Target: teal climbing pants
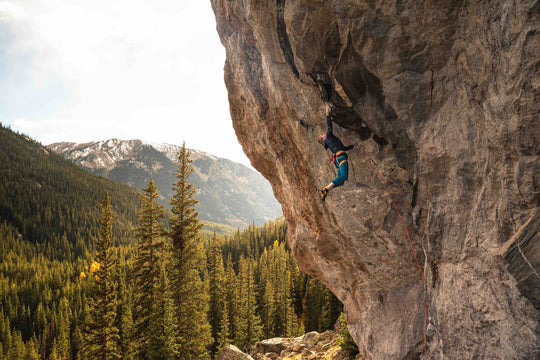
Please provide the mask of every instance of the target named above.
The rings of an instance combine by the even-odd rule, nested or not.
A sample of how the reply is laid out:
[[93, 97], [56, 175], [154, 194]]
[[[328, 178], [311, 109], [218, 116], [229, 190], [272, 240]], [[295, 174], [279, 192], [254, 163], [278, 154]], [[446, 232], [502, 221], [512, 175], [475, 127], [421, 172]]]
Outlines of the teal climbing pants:
[[349, 169], [348, 164], [348, 160], [347, 162], [348, 156], [345, 154], [340, 154], [336, 159], [335, 165], [338, 170], [337, 175], [337, 176], [332, 182], [334, 183], [334, 187], [338, 187], [343, 185], [344, 183], [348, 178], [348, 173]]

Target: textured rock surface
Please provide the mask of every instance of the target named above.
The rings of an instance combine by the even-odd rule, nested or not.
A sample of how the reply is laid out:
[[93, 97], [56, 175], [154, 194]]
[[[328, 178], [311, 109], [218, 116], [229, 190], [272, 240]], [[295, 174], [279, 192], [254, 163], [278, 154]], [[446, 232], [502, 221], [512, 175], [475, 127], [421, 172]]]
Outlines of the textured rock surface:
[[255, 360], [269, 360], [273, 359], [284, 360], [302, 359], [317, 360], [351, 360], [351, 357], [337, 345], [337, 341], [339, 334], [333, 331], [327, 331], [320, 333], [314, 331], [297, 338], [275, 338], [261, 341], [255, 344], [250, 353]]
[[[317, 360], [351, 360], [351, 357], [337, 345], [337, 341], [339, 334], [333, 331], [327, 331], [322, 333], [314, 332], [310, 332], [300, 337], [294, 338], [274, 338], [261, 341], [256, 343], [251, 350], [249, 355], [241, 353], [235, 346], [226, 346], [220, 353], [217, 359], [220, 360], [251, 359], [258, 360], [271, 360], [275, 359], [282, 360], [302, 359]], [[240, 357], [245, 355], [245, 358]]]
[[236, 346], [232, 345], [227, 345], [229, 346], [224, 347], [221, 351], [216, 359], [217, 360], [254, 360], [251, 356], [240, 351]]
[[[270, 181], [288, 222], [293, 251], [303, 270], [325, 282], [346, 306], [350, 330], [367, 359], [418, 359], [422, 350], [425, 291], [404, 231], [381, 181], [368, 164], [373, 164], [386, 178], [391, 194], [404, 217], [426, 277], [429, 303], [428, 359], [534, 359], [540, 356], [538, 290], [540, 282], [539, 227], [540, 183], [540, 40], [539, 1], [412, 1], [352, 0], [318, 1], [310, 0], [242, 1], [212, 0], [218, 31], [227, 52], [225, 77], [235, 131], [253, 165]], [[347, 143], [359, 143], [350, 154], [350, 177], [346, 185], [331, 192], [325, 204], [318, 199], [317, 191], [335, 176], [327, 155], [316, 141], [317, 134], [324, 131], [324, 98], [333, 102], [336, 131]]]

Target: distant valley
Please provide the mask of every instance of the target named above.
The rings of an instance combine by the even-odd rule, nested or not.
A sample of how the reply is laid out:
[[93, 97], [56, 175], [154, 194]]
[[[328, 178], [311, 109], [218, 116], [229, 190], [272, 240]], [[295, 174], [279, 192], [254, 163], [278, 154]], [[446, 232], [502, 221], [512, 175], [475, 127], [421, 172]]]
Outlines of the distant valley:
[[[191, 182], [200, 188], [196, 196], [200, 202], [197, 207], [201, 220], [230, 225], [234, 227], [245, 227], [253, 223], [261, 224], [281, 216], [281, 207], [274, 197], [269, 182], [257, 172], [243, 165], [196, 150], [191, 150], [194, 171], [190, 178]], [[179, 146], [166, 144], [147, 143], [140, 140], [125, 140], [112, 139], [104, 141], [99, 141], [80, 144], [76, 143], [64, 142], [51, 144], [47, 147], [95, 174], [103, 176], [115, 181], [131, 185], [138, 189], [143, 188], [151, 177], [160, 191], [162, 205], [169, 207], [166, 201], [172, 197], [172, 184], [175, 180], [174, 173], [176, 169], [174, 162]]]

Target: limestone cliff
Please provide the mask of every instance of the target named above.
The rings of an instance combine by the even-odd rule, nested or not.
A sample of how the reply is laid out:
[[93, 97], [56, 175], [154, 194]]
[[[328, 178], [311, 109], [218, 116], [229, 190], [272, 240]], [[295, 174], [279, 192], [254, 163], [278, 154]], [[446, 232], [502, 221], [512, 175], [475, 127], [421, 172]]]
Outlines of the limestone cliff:
[[[385, 0], [211, 0], [221, 40], [226, 49], [225, 80], [229, 94], [230, 108], [237, 136], [252, 163], [271, 183], [288, 221], [292, 251], [304, 271], [322, 280], [345, 304], [351, 331], [366, 359], [417, 359], [422, 356], [425, 290], [429, 301], [428, 359], [538, 359], [540, 339], [540, 61], [540, 2], [533, 0], [455, 1]], [[346, 185], [331, 192], [326, 202], [321, 202], [316, 192], [336, 176], [327, 156], [315, 137], [325, 130], [324, 99], [334, 104], [335, 131], [345, 142], [358, 144], [349, 154], [351, 174]], [[425, 289], [403, 228], [381, 180], [370, 165], [382, 173], [408, 228], [427, 282]]]

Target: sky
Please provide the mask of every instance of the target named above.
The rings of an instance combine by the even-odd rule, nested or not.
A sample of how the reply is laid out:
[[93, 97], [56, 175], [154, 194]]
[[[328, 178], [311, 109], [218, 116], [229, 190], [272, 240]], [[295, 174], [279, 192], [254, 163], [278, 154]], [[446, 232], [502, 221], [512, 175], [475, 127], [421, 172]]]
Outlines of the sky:
[[232, 125], [223, 74], [225, 51], [219, 40], [214, 15], [208, 0], [0, 0], [0, 122], [45, 144], [62, 141], [84, 142], [114, 138], [133, 139], [181, 145], [184, 140], [187, 146], [249, 165], [248, 161], [237, 141]]

